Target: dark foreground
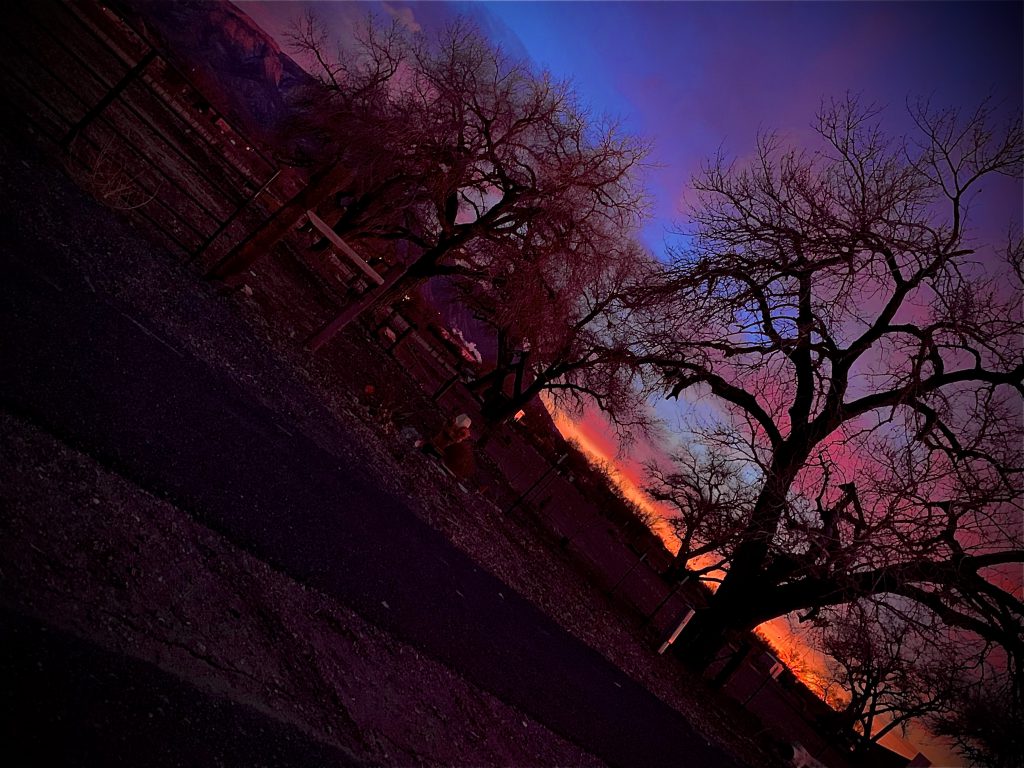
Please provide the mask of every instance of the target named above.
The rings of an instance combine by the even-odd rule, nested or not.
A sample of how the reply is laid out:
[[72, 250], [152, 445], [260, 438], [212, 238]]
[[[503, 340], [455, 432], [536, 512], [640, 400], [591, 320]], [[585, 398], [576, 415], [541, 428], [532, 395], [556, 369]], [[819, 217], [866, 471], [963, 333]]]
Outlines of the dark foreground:
[[[149, 492], [166, 499], [280, 571], [328, 595], [609, 764], [619, 766], [726, 766], [734, 763], [696, 734], [682, 717], [468, 559], [371, 480], [372, 473], [344, 448], [350, 442], [343, 427], [325, 412], [301, 414], [301, 421], [316, 421], [333, 435], [334, 451], [305, 436], [291, 417], [266, 408], [246, 389], [209, 368], [94, 289], [76, 270], [70, 257], [87, 258], [89, 248], [117, 247], [103, 237], [122, 226], [113, 216], [82, 201], [80, 219], [62, 211], [53, 231], [41, 231], [15, 212], [48, 205], [33, 186], [5, 182], [0, 250], [0, 406], [20, 419], [33, 423]], [[10, 682], [3, 715], [8, 724], [31, 721], [31, 711], [60, 723], [50, 747], [63, 735], [84, 745], [98, 727], [138, 735], [138, 744], [81, 762], [85, 749], [62, 752], [65, 764], [139, 764], [137, 749], [148, 749], [154, 764], [219, 764], [201, 745], [220, 740], [225, 746], [245, 741], [263, 759], [249, 762], [244, 748], [224, 750], [238, 759], [225, 764], [345, 764], [353, 759], [281, 728], [271, 718], [228, 701], [218, 701], [184, 681], [106, 655], [35, 623], [6, 619], [4, 675]], [[39, 729], [12, 727], [8, 747], [28, 747]], [[162, 707], [122, 704], [161, 690]], [[148, 732], [137, 727], [141, 708], [164, 723]], [[201, 738], [182, 741], [182, 724], [202, 721]], [[48, 672], [25, 677], [34, 667]], [[37, 688], [48, 695], [31, 698]]]

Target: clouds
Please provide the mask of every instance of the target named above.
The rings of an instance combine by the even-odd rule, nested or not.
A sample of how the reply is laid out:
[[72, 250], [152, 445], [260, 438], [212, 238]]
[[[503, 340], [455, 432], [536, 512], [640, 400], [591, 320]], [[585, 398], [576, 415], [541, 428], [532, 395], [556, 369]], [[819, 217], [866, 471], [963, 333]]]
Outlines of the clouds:
[[419, 33], [423, 31], [423, 27], [417, 22], [413, 8], [408, 6], [402, 7], [394, 3], [388, 2], [382, 2], [381, 5], [385, 13], [392, 18], [398, 20], [400, 24], [412, 33]]

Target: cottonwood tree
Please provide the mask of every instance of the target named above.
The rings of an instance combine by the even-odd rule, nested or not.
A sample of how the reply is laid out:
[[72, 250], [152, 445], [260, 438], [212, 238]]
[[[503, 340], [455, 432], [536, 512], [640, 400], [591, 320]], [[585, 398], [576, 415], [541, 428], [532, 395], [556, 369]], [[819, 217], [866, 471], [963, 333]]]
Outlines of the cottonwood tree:
[[746, 631], [770, 619], [801, 611], [806, 619], [822, 608], [883, 594], [918, 603], [945, 623], [1004, 646], [1017, 670], [1024, 657], [1020, 574], [1022, 466], [1021, 242], [1018, 230], [1001, 253], [1009, 266], [998, 267], [994, 248], [974, 240], [969, 213], [982, 184], [1001, 174], [1020, 180], [1022, 141], [1019, 116], [997, 131], [990, 108], [966, 114], [919, 105], [911, 110], [918, 129], [913, 138], [894, 142], [879, 129], [877, 113], [849, 99], [824, 107], [816, 124], [824, 148], [816, 153], [787, 149], [775, 137], [761, 137], [755, 161], [741, 166], [713, 160], [695, 183], [698, 196], [691, 247], [677, 252], [660, 291], [666, 302], [641, 323], [635, 357], [648, 366], [650, 389], [696, 399], [718, 416], [700, 433], [743, 466], [754, 493], [740, 512], [746, 525], [729, 555], [723, 582], [681, 635], [681, 649], [698, 665], [708, 665], [729, 631]]
[[[343, 238], [373, 237], [404, 244], [411, 255], [382, 290], [354, 305], [316, 339], [319, 344], [366, 309], [401, 294], [423, 279], [441, 275], [487, 276], [472, 260], [486, 242], [494, 254], [523, 254], [523, 247], [506, 247], [507, 242], [520, 240], [531, 224], [553, 209], [564, 215], [630, 227], [635, 224], [646, 202], [635, 177], [648, 148], [634, 137], [622, 134], [614, 124], [592, 119], [569, 86], [504, 55], [467, 22], [455, 22], [434, 39], [409, 35], [397, 26], [382, 31], [372, 26], [358, 38], [361, 44], [348, 51], [329, 52], [327, 31], [317, 21], [308, 19], [297, 27], [292, 43], [309, 60], [318, 63], [322, 104], [318, 112], [322, 143], [338, 148], [333, 162], [349, 165], [354, 174], [335, 190], [345, 210], [332, 225]], [[348, 140], [354, 129], [361, 140]]]
[[[596, 404], [623, 433], [648, 426], [647, 408], [626, 355], [630, 334], [624, 319], [638, 286], [645, 283], [657, 265], [624, 231], [609, 226], [606, 220], [596, 229], [568, 216], [551, 221], [547, 214], [524, 232], [521, 239], [487, 244], [491, 265], [487, 280], [464, 283], [461, 299], [494, 334], [497, 354], [493, 369], [469, 384], [484, 395], [483, 417], [494, 425], [512, 416], [541, 392], [547, 392], [560, 407], [578, 413], [586, 403]], [[495, 253], [495, 248], [516, 248], [515, 254]]]
[[667, 522], [679, 540], [680, 546], [670, 566], [669, 578], [674, 581], [690, 572], [707, 583], [720, 581], [717, 575], [723, 566], [727, 565], [746, 525], [745, 515], [752, 506], [752, 488], [740, 473], [740, 462], [721, 452], [702, 453], [680, 450], [671, 456], [672, 466], [668, 469], [653, 461], [646, 465], [648, 480], [647, 491], [652, 498], [670, 505], [674, 514]]
[[928, 717], [927, 725], [931, 732], [951, 740], [954, 746], [972, 765], [981, 768], [1016, 768], [1024, 763], [1024, 735], [1020, 726], [1024, 712], [1019, 694], [1019, 684], [1005, 673], [968, 681], [949, 710]]

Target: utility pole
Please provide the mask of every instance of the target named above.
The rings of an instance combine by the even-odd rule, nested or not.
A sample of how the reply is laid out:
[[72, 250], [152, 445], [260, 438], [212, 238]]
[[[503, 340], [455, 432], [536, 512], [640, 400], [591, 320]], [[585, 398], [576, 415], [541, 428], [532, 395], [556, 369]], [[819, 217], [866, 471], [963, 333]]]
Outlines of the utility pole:
[[553, 464], [548, 467], [545, 471], [524, 493], [520, 494], [509, 508], [505, 510], [505, 514], [509, 513], [523, 502], [528, 495], [535, 489], [568, 458], [568, 454], [564, 454]]

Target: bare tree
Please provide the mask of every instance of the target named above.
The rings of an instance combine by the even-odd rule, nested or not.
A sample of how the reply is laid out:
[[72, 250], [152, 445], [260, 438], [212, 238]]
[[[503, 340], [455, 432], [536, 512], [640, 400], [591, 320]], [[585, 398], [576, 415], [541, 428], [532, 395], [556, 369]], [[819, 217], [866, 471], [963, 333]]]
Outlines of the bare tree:
[[986, 768], [1016, 768], [1024, 763], [1024, 736], [1020, 727], [1024, 714], [1018, 692], [1020, 685], [1004, 674], [991, 678], [975, 679], [963, 688], [961, 693], [949, 709], [928, 718], [928, 727], [933, 733], [950, 739], [957, 750], [975, 766]]
[[671, 505], [678, 515], [668, 520], [681, 544], [675, 556], [669, 574], [672, 580], [680, 579], [688, 570], [706, 581], [718, 581], [715, 575], [728, 563], [734, 548], [740, 541], [747, 522], [744, 516], [752, 505], [751, 488], [739, 472], [740, 463], [721, 453], [700, 454], [694, 451], [672, 454], [673, 467], [668, 471], [652, 461], [646, 467], [649, 479], [648, 492], [654, 499]]
[[980, 669], [987, 648], [981, 643], [968, 654], [969, 644], [958, 641], [934, 622], [924, 609], [909, 603], [900, 611], [884, 603], [860, 601], [823, 612], [818, 620], [817, 643], [827, 655], [829, 682], [837, 687], [844, 703], [831, 721], [822, 725], [840, 735], [854, 736], [854, 748], [861, 750], [898, 728], [905, 732], [910, 721], [920, 721], [948, 712], [964, 692], [963, 681], [971, 668]]
[[[755, 491], [742, 514], [747, 524], [725, 565], [727, 574], [708, 605], [688, 624], [680, 643], [698, 665], [707, 664], [729, 630], [746, 631], [774, 617], [848, 603], [869, 595], [891, 595], [923, 605], [943, 622], [1004, 646], [1018, 670], [1024, 658], [1024, 606], [1020, 599], [1022, 454], [1020, 270], [993, 267], [995, 251], [973, 243], [967, 214], [981, 182], [999, 173], [1020, 179], [1022, 140], [1019, 115], [999, 133], [986, 106], [966, 115], [919, 106], [911, 110], [918, 126], [917, 142], [888, 140], [878, 126], [876, 113], [849, 99], [823, 109], [816, 126], [824, 144], [820, 153], [789, 151], [774, 137], [763, 137], [754, 163], [740, 168], [719, 158], [695, 182], [700, 195], [691, 248], [678, 252], [662, 287], [665, 304], [638, 324], [637, 360], [648, 365], [651, 390], [701, 398], [720, 415], [701, 435], [739, 461]], [[1004, 253], [1012, 267], [1021, 263], [1019, 230]]]
[[[297, 25], [292, 45], [320, 67], [319, 107], [311, 115], [317, 130], [302, 129], [332, 149], [332, 162], [348, 165], [354, 173], [335, 194], [344, 211], [332, 226], [345, 238], [370, 237], [403, 244], [410, 254], [384, 290], [352, 306], [316, 339], [319, 344], [369, 307], [406, 292], [420, 280], [445, 274], [485, 279], [496, 256], [523, 253], [526, 233], [543, 217], [550, 232], [556, 219], [570, 217], [569, 230], [580, 231], [582, 222], [627, 229], [635, 225], [646, 203], [635, 177], [648, 149], [639, 139], [621, 134], [616, 125], [592, 119], [569, 86], [504, 55], [467, 22], [456, 22], [434, 39], [406, 37], [398, 26], [383, 30], [370, 23], [351, 50], [330, 53], [327, 30], [312, 17]], [[244, 268], [244, 262], [235, 259], [230, 269]]]
[[542, 392], [547, 392], [561, 407], [578, 413], [585, 403], [595, 403], [623, 433], [648, 426], [647, 408], [626, 353], [628, 345], [627, 304], [657, 265], [626, 233], [605, 227], [585, 234], [560, 226], [549, 228], [534, 225], [522, 240], [504, 244], [517, 252], [495, 256], [490, 243], [491, 269], [488, 280], [467, 282], [461, 298], [484, 324], [493, 329], [498, 355], [493, 369], [469, 385], [485, 394], [483, 414], [491, 423], [501, 423]]

